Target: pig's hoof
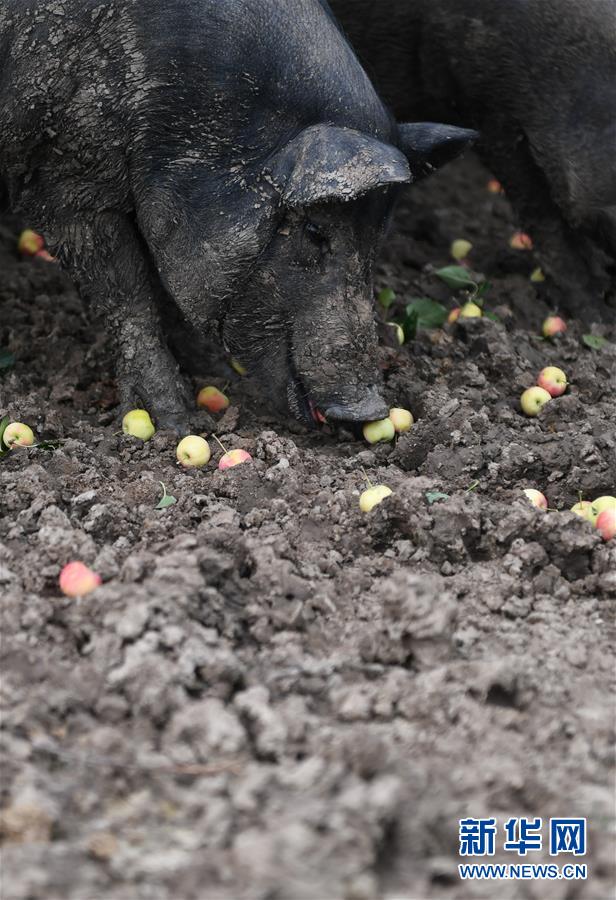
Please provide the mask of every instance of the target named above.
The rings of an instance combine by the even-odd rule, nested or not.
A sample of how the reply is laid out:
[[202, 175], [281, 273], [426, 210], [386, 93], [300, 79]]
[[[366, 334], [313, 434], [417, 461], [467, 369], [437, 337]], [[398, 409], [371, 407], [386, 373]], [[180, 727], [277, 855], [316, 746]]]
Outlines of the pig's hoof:
[[164, 412], [155, 415], [155, 421], [158, 430], [174, 431], [179, 436], [185, 436], [191, 433], [191, 427], [190, 420], [186, 412], [181, 413], [177, 412], [174, 413]]

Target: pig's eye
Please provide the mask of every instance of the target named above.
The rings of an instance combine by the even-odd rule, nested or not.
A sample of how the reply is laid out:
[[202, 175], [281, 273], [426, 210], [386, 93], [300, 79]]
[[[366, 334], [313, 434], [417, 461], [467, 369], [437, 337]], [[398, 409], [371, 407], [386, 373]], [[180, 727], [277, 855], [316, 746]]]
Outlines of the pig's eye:
[[311, 222], [307, 222], [304, 227], [305, 234], [311, 243], [318, 248], [323, 255], [324, 255], [330, 252], [330, 243], [327, 236], [318, 226]]

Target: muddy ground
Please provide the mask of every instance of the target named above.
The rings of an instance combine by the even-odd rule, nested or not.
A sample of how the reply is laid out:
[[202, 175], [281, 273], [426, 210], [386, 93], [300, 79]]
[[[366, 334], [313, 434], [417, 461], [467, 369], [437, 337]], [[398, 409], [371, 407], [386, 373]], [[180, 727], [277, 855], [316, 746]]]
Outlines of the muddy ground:
[[[231, 471], [181, 471], [174, 463], [174, 436], [160, 432], [147, 445], [118, 434], [111, 351], [102, 324], [88, 317], [73, 289], [52, 264], [17, 258], [14, 223], [5, 223], [0, 244], [0, 346], [12, 349], [17, 365], [0, 378], [0, 412], [33, 425], [40, 439], [62, 439], [59, 449], [16, 450], [0, 461], [0, 585], [2, 612], [3, 781], [0, 808], [4, 861], [1, 900], [350, 900], [454, 898], [608, 898], [614, 885], [614, 607], [616, 599], [616, 547], [567, 510], [578, 498], [614, 493], [616, 486], [616, 345], [593, 351], [580, 341], [587, 328], [572, 320], [567, 336], [551, 345], [535, 337], [547, 309], [528, 281], [533, 255], [507, 249], [513, 226], [506, 200], [486, 192], [487, 173], [470, 158], [413, 191], [392, 234], [378, 280], [406, 300], [423, 294], [449, 302], [449, 291], [426, 268], [447, 264], [450, 239], [463, 236], [474, 242], [473, 264], [493, 278], [489, 306], [499, 316], [424, 333], [401, 349], [381, 349], [389, 401], [412, 409], [418, 424], [395, 444], [371, 449], [348, 434], [310, 433], [269, 416], [250, 381], [199, 359], [203, 383], [229, 384], [234, 407], [218, 427], [224, 444], [248, 448], [256, 461]], [[457, 875], [458, 818], [493, 815], [502, 823], [510, 816], [588, 816], [589, 825], [588, 882], [461, 883]], [[534, 421], [520, 415], [517, 399], [546, 363], [564, 366], [573, 384]], [[76, 557], [100, 571], [104, 586], [80, 601], [61, 597], [56, 583], [60, 567]], [[367, 517], [357, 509], [364, 468], [373, 482], [389, 483], [395, 494]], [[527, 486], [541, 489], [556, 512], [537, 512], [521, 493]], [[156, 511], [161, 481], [178, 504]], [[438, 491], [450, 497], [429, 503], [426, 494]], [[529, 861], [549, 860], [546, 848]]]

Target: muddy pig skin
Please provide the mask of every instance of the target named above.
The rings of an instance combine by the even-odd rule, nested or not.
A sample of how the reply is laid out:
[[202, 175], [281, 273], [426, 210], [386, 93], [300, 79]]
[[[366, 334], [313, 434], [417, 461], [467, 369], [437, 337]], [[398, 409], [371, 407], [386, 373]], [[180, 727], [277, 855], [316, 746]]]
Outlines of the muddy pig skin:
[[94, 305], [104, 312], [117, 350], [122, 406], [146, 406], [162, 427], [188, 428], [186, 387], [165, 341], [159, 318], [160, 304], [174, 303], [193, 328], [218, 334], [228, 351], [264, 382], [264, 394], [282, 410], [310, 422], [317, 407], [333, 420], [365, 420], [386, 415], [376, 363], [372, 284], [373, 255], [398, 190], [433, 166], [458, 154], [475, 135], [468, 131], [435, 125], [398, 126], [382, 104], [325, 4], [310, 0], [3, 0], [0, 10], [0, 178], [12, 209], [43, 234]]
[[520, 221], [534, 239], [541, 264], [548, 276], [547, 289], [554, 304], [588, 319], [614, 320], [616, 283], [616, 0], [377, 0], [332, 0], [332, 6], [377, 88], [398, 116], [436, 118], [477, 128], [482, 133], [478, 148], [485, 163], [503, 184]]

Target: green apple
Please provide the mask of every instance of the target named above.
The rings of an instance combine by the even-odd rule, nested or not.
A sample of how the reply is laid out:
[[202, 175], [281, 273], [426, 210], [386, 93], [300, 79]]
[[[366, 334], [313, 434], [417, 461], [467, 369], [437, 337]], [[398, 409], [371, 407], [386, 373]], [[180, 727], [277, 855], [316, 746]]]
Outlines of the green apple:
[[28, 447], [34, 444], [35, 437], [31, 428], [23, 423], [14, 422], [8, 424], [4, 431], [2, 439], [5, 445], [10, 448], [17, 447]]
[[210, 447], [205, 439], [196, 435], [189, 435], [182, 439], [179, 443], [176, 449], [176, 456], [178, 461], [183, 467], [190, 468], [198, 468], [204, 466], [209, 462], [211, 455]]
[[148, 412], [142, 409], [137, 409], [127, 412], [122, 421], [122, 431], [126, 434], [139, 438], [144, 441], [148, 440], [155, 434], [155, 428]]
[[362, 430], [365, 439], [371, 444], [379, 442], [387, 442], [393, 440], [395, 433], [395, 428], [393, 423], [389, 417], [385, 419], [365, 423]]
[[572, 507], [570, 511], [587, 521], [591, 521], [592, 513], [592, 505], [590, 501], [580, 501]]
[[463, 261], [470, 253], [473, 247], [472, 243], [464, 239], [457, 239], [451, 244], [450, 251], [452, 257], [459, 262]]
[[376, 485], [367, 489], [360, 495], [359, 504], [361, 510], [365, 513], [371, 512], [373, 508], [379, 504], [388, 496], [392, 495], [392, 489], [385, 485]]
[[482, 309], [478, 305], [470, 301], [466, 303], [460, 308], [459, 318], [478, 318], [483, 316]]
[[531, 417], [537, 416], [543, 407], [552, 399], [548, 391], [541, 387], [536, 386], [528, 389], [523, 392], [520, 401], [521, 408], [525, 414]]
[[607, 496], [602, 496], [593, 501], [591, 505], [590, 521], [595, 525], [600, 514], [607, 510], [616, 510], [616, 498], [612, 496], [606, 495]]

